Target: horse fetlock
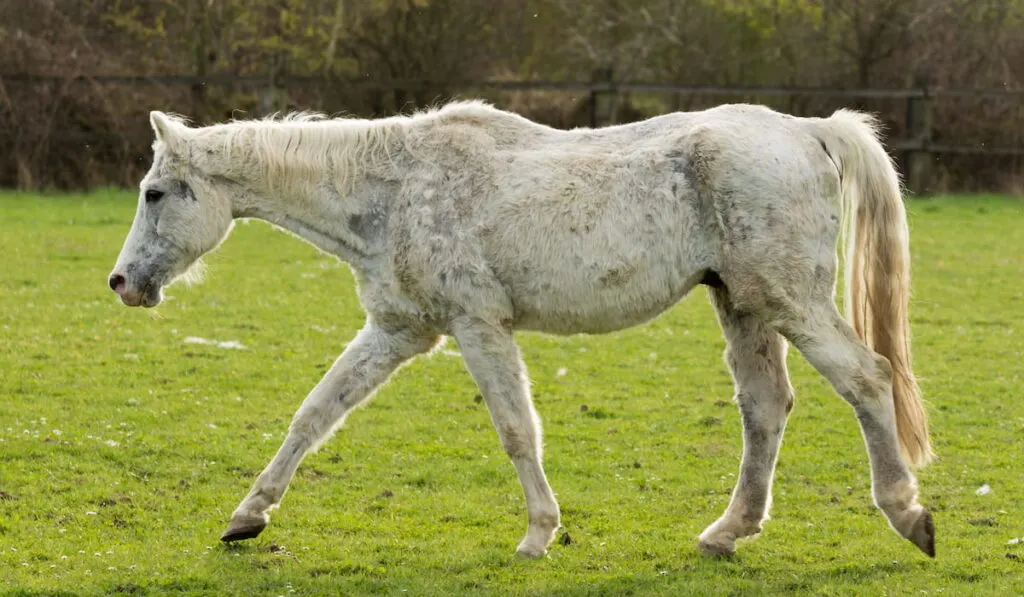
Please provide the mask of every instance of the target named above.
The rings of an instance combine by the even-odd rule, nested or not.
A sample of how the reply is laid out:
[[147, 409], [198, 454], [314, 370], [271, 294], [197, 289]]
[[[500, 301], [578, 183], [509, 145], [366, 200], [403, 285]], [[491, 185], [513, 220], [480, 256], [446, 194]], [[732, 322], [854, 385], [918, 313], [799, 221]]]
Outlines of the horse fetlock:
[[878, 483], [872, 485], [873, 496], [878, 507], [886, 511], [894, 511], [899, 512], [917, 507], [918, 488], [916, 480], [912, 474], [904, 468], [893, 472], [887, 472], [891, 475], [898, 475], [899, 480], [890, 482], [883, 485]]
[[735, 534], [730, 531], [713, 531], [710, 529], [701, 534], [698, 544], [701, 551], [705, 556], [714, 557], [725, 557], [733, 555], [736, 549], [735, 543], [737, 538]]
[[735, 543], [738, 539], [758, 535], [762, 530], [761, 519], [746, 519], [739, 517], [732, 518], [727, 514], [711, 525], [699, 537], [699, 547], [705, 555], [716, 557], [727, 556], [735, 552]]
[[517, 556], [528, 558], [535, 558], [540, 557], [546, 554], [548, 545], [552, 542], [558, 525], [551, 526], [545, 525], [543, 526], [530, 523], [526, 536], [517, 548], [516, 553]]
[[911, 478], [890, 486], [883, 491], [875, 487], [873, 491], [875, 503], [890, 522], [894, 529], [905, 537], [925, 509], [917, 501], [917, 489], [916, 482]]
[[516, 550], [516, 556], [523, 558], [540, 558], [547, 554], [547, 546], [550, 542], [549, 540], [539, 539], [529, 532], [526, 537], [519, 545]]
[[547, 553], [547, 549], [544, 547], [540, 547], [532, 543], [525, 539], [517, 548], [515, 554], [518, 557], [524, 559], [536, 559], [544, 557]]
[[557, 531], [560, 526], [558, 510], [553, 513], [547, 513], [531, 515], [527, 534], [516, 550], [516, 554], [522, 557], [539, 557], [545, 554]]
[[283, 489], [279, 489], [271, 486], [258, 480], [256, 485], [236, 509], [232, 516], [246, 515], [256, 517], [264, 515], [278, 506], [284, 493]]

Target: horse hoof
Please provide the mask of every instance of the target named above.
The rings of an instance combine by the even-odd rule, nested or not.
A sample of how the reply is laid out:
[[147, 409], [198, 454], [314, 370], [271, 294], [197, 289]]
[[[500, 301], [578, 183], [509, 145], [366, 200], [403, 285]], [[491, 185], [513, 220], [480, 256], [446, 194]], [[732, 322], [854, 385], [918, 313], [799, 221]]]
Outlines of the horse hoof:
[[221, 537], [220, 540], [225, 543], [254, 538], [258, 536], [266, 526], [266, 522], [249, 520], [238, 521], [232, 520], [227, 529]]
[[923, 552], [930, 557], [934, 558], [936, 554], [935, 549], [935, 533], [932, 515], [926, 509], [915, 523], [907, 537], [912, 542]]
[[712, 558], [728, 558], [735, 554], [735, 541], [727, 537], [702, 537], [699, 541], [698, 545], [703, 555]]

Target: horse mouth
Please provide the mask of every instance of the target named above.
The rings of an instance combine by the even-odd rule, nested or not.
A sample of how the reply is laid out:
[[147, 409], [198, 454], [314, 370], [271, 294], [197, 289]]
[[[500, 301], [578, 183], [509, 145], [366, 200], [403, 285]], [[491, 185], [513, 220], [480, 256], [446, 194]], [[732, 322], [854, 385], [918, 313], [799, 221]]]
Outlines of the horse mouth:
[[162, 292], [160, 284], [149, 282], [138, 291], [130, 292], [125, 292], [119, 295], [123, 304], [129, 307], [138, 307], [151, 308], [159, 305], [162, 301]]
[[151, 283], [143, 289], [141, 296], [141, 306], [148, 308], [154, 307], [160, 304], [162, 300], [162, 292], [161, 285], [153, 283]]
[[136, 307], [141, 306], [141, 295], [125, 293], [125, 294], [120, 295], [120, 299], [125, 306], [132, 307]]

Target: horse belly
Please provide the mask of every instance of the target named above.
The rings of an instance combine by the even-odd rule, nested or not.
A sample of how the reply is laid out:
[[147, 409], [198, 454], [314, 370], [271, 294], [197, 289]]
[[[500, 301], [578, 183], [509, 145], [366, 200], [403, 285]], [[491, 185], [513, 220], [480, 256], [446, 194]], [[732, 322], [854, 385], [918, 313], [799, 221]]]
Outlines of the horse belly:
[[560, 334], [587, 333], [591, 334], [608, 333], [641, 324], [658, 316], [677, 302], [700, 281], [701, 271], [668, 271], [656, 269], [640, 273], [614, 267], [604, 272], [554, 272], [515, 284], [512, 290], [515, 315], [514, 328]]
[[685, 225], [686, 219], [656, 219], [657, 226], [646, 225], [653, 221], [643, 217], [636, 219], [620, 218], [603, 222], [588, 231], [565, 232], [550, 224], [535, 224], [531, 230], [517, 229], [518, 247], [504, 252], [508, 257], [498, 269], [499, 276], [510, 291], [515, 312], [515, 325], [519, 328], [560, 334], [609, 332], [633, 326], [652, 319], [676, 303], [700, 281], [704, 269], [708, 268], [699, 234]]

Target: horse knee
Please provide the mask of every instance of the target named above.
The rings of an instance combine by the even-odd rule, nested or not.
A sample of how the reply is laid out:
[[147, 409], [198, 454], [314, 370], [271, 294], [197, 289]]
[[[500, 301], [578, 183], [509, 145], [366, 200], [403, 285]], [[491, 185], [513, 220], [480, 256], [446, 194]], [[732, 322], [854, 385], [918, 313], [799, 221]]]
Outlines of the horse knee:
[[319, 437], [324, 434], [324, 429], [328, 422], [326, 416], [317, 409], [305, 409], [301, 408], [295, 413], [289, 427], [289, 433], [304, 440], [311, 440]]
[[535, 457], [537, 453], [536, 443], [534, 441], [534, 434], [530, 433], [528, 429], [523, 429], [521, 426], [509, 424], [498, 425], [498, 431], [502, 445], [507, 455], [513, 460], [530, 457]]
[[748, 387], [740, 389], [734, 397], [734, 401], [738, 404], [745, 419], [749, 418], [752, 421], [776, 421], [780, 418], [784, 418], [791, 412], [794, 402], [794, 393], [791, 387], [787, 384], [764, 384], [759, 387], [752, 388]]

